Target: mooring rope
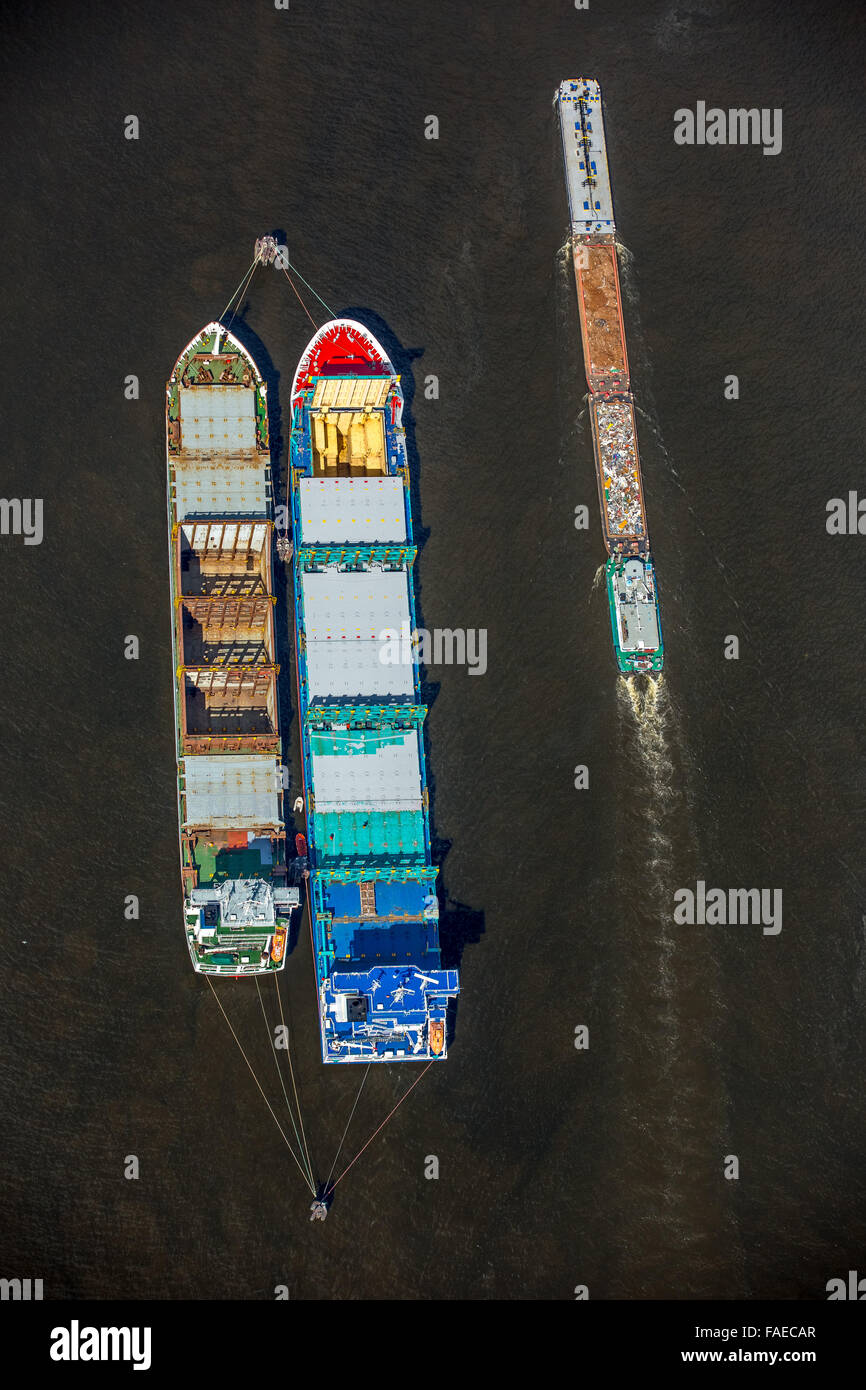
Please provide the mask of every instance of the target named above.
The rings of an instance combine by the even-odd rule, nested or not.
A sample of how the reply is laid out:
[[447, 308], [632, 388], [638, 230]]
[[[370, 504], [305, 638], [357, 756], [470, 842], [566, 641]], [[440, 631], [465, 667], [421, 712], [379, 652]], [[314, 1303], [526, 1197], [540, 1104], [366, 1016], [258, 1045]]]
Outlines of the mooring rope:
[[225, 325], [227, 333], [229, 331], [233, 320], [236, 315], [236, 311], [240, 309], [241, 303], [254, 275], [258, 262], [257, 260], [253, 265], [249, 272], [243, 287], [237, 297], [237, 302], [229, 315], [227, 324]]
[[273, 1119], [300, 1171], [305, 1183], [310, 1189], [315, 1199], [316, 1193], [315, 1188], [306, 1174], [264, 1092], [256, 1076], [252, 1066], [219, 999], [209, 975], [205, 974], [206, 979], [219, 1008], [230, 1030], [263, 1099]]
[[342, 1135], [332, 1166], [325, 1184], [325, 1190], [327, 1191], [350, 1125], [370, 1070], [372, 1063], [369, 1063], [363, 1077], [350, 1114]]
[[419, 1083], [432, 1065], [435, 1058], [431, 1060], [393, 1108], [389, 1114], [340, 1175], [327, 1190], [325, 1196], [330, 1196], [338, 1184], [343, 1179], [380, 1132], [393, 1116], [411, 1092]]
[[[271, 1031], [260, 989], [258, 975], [256, 975], [255, 980], [259, 1002], [266, 1029], [273, 1054], [280, 1084], [284, 1097], [296, 1140], [303, 1157], [305, 1152], [288, 1096], [274, 1041], [271, 1036]], [[311, 1184], [315, 1185], [312, 1171], [307, 1154], [306, 1168], [309, 1180]]]
[[222, 312], [219, 316], [220, 321], [234, 302], [245, 290], [247, 283], [251, 278], [255, 270], [258, 263], [258, 256], [255, 256], [251, 264], [243, 276], [241, 281]]
[[313, 1177], [313, 1169], [306, 1138], [301, 1109], [290, 1050], [288, 1043], [289, 1032], [284, 1019], [282, 999], [279, 987], [279, 972], [275, 971], [273, 975], [277, 997], [279, 1005], [281, 1022], [285, 1031], [287, 1042], [287, 1055], [295, 1100], [304, 1148], [311, 1177]]
[[308, 318], [315, 331], [319, 327], [308, 310], [287, 270], [283, 267], [283, 272], [290, 284], [297, 298]]
[[334, 313], [321, 297], [305, 279], [297, 268], [285, 257], [286, 265], [296, 274], [298, 278], [314, 296], [328, 313], [329, 317], [333, 319], [335, 317]]

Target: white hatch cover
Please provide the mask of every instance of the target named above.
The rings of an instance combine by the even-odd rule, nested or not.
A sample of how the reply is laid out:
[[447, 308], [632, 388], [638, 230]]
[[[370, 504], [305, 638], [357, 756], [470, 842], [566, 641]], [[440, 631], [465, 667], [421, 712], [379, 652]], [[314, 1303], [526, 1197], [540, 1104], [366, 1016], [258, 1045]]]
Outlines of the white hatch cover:
[[187, 756], [181, 764], [181, 773], [185, 780], [185, 827], [224, 829], [268, 828], [282, 826], [279, 811], [278, 790], [281, 784], [279, 763], [274, 755]]
[[179, 389], [181, 448], [186, 449], [232, 452], [256, 447], [255, 419], [255, 392], [252, 387], [225, 385], [206, 385]]
[[250, 517], [267, 516], [269, 509], [267, 470], [256, 460], [252, 467], [239, 461], [234, 468], [216, 460], [189, 460], [182, 457], [174, 462], [174, 495], [175, 515], [177, 520], [198, 516], [222, 516], [228, 514]]
[[315, 790], [315, 808], [317, 813], [367, 810], [381, 812], [420, 810], [422, 806], [418, 735], [414, 729], [400, 739], [362, 754], [312, 754], [313, 783]]
[[310, 697], [327, 696], [413, 695], [414, 691], [414, 669], [410, 660], [405, 663], [382, 660], [394, 651], [382, 634], [410, 632], [408, 573], [404, 570], [345, 573], [335, 569], [322, 572], [307, 572], [302, 574], [304, 624], [306, 639], [306, 656]]
[[405, 495], [403, 478], [398, 476], [355, 478], [301, 478], [300, 483], [301, 543], [318, 544], [333, 542], [402, 542], [406, 540]]

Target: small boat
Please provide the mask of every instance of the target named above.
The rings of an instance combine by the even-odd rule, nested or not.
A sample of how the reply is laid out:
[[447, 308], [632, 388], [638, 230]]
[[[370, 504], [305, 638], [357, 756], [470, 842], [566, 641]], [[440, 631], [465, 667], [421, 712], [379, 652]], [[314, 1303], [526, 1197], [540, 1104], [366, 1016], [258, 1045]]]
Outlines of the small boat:
[[429, 1030], [430, 1051], [437, 1056], [441, 1054], [444, 1048], [445, 1036], [445, 1025], [443, 1021], [430, 1021]]
[[273, 936], [271, 950], [271, 958], [276, 964], [282, 961], [285, 951], [287, 936], [287, 931], [285, 927], [278, 927]]
[[307, 844], [305, 836], [299, 832], [295, 837], [295, 842], [296, 852], [299, 857], [305, 857], [307, 854]]
[[255, 247], [255, 259], [265, 265], [272, 264], [276, 259], [279, 249], [275, 238], [271, 235], [267, 235], [256, 240]]

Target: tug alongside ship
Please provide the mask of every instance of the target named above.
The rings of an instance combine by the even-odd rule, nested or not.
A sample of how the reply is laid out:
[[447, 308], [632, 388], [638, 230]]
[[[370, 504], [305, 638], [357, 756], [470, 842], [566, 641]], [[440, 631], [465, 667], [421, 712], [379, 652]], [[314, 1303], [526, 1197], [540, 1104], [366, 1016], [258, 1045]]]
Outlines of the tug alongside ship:
[[570, 213], [572, 257], [574, 265], [603, 535], [607, 552], [606, 579], [614, 648], [619, 669], [625, 673], [655, 673], [663, 668], [664, 654], [655, 570], [650, 550], [625, 337], [615, 238], [616, 233], [606, 151], [599, 84], [591, 79], [564, 80], [556, 95], [560, 124]]

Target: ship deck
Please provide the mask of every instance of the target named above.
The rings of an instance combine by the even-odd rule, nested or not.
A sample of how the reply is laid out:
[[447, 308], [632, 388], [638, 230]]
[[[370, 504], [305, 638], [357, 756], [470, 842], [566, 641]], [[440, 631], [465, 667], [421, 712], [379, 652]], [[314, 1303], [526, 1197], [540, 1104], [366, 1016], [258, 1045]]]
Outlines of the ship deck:
[[[272, 565], [272, 499], [265, 383], [248, 353], [233, 336], [213, 322], [188, 345], [177, 361], [166, 389], [167, 453], [181, 864], [187, 941], [195, 970], [218, 974], [255, 973], [284, 966], [284, 946], [298, 893], [286, 885]], [[282, 949], [271, 947], [282, 932]]]
[[320, 331], [307, 350], [294, 384], [291, 448], [296, 642], [313, 929], [324, 1062], [337, 1063], [444, 1057], [446, 1002], [458, 992], [457, 972], [442, 969], [431, 848], [418, 664], [407, 639], [415, 624], [411, 568], [414, 558], [401, 392], [383, 351], [359, 325], [336, 321]]
[[621, 668], [625, 671], [657, 671], [662, 668], [664, 652], [653, 564], [649, 558], [632, 556], [626, 559], [609, 560], [607, 582], [614, 641]]
[[586, 235], [612, 238], [615, 232], [612, 198], [608, 170], [600, 88], [597, 82], [583, 78], [562, 82], [557, 95], [572, 231], [575, 237]]

